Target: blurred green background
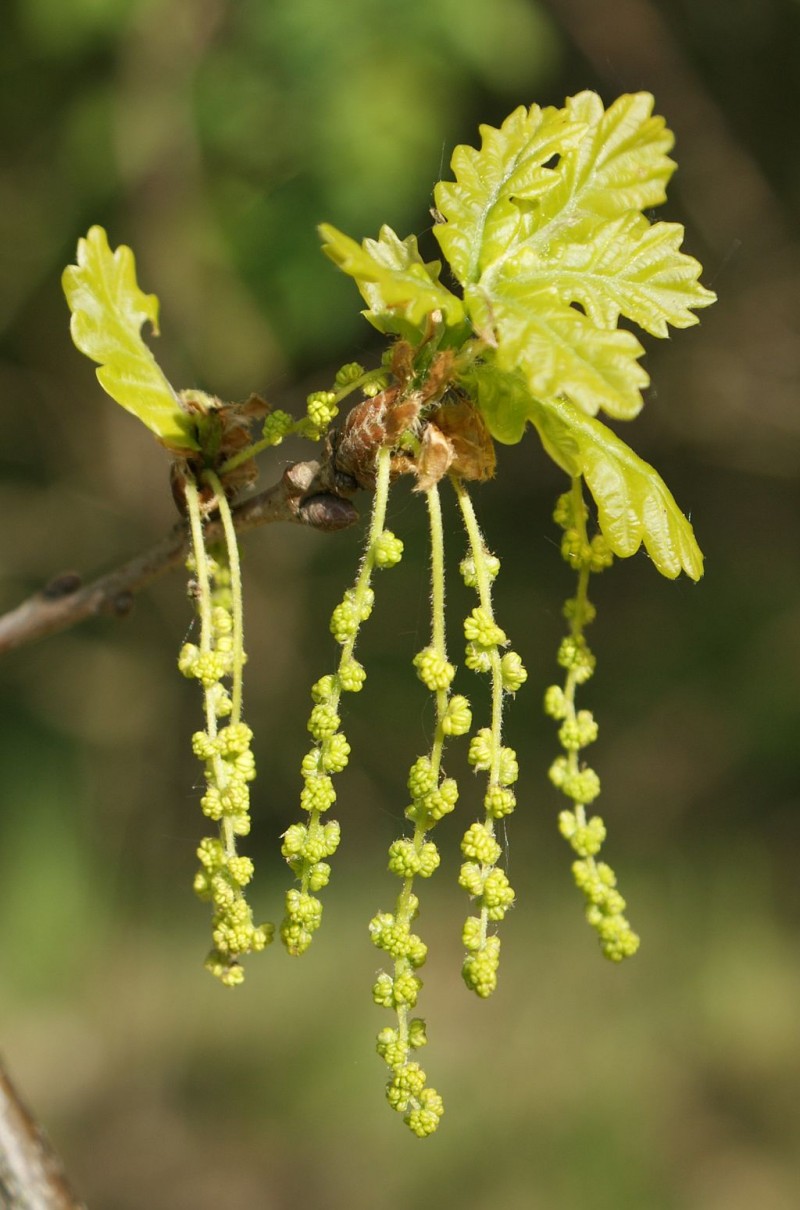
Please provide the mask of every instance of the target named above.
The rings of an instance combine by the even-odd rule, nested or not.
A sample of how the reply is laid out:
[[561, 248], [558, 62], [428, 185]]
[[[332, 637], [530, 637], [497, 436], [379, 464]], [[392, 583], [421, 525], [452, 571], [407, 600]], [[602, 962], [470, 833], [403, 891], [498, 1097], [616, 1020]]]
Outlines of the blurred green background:
[[[799, 741], [800, 731], [800, 289], [799, 4], [782, 0], [214, 0], [17, 0], [4, 6], [0, 42], [0, 387], [0, 609], [10, 608], [62, 569], [96, 575], [155, 542], [175, 520], [164, 457], [143, 428], [101, 394], [90, 364], [71, 348], [59, 274], [91, 222], [136, 248], [141, 283], [162, 298], [161, 361], [173, 381], [239, 399], [254, 390], [295, 411], [341, 361], [376, 355], [353, 288], [319, 253], [314, 224], [327, 219], [361, 239], [386, 221], [433, 253], [428, 206], [454, 146], [523, 102], [555, 103], [587, 86], [605, 97], [645, 87], [676, 133], [679, 167], [663, 217], [680, 220], [721, 301], [691, 330], [647, 353], [654, 387], [629, 439], [662, 472], [693, 521], [708, 561], [700, 586], [661, 580], [642, 553], [596, 583], [598, 672], [580, 699], [597, 713], [607, 847], [644, 945], [622, 970], [603, 963], [569, 875], [569, 851], [554, 828], [559, 799], [545, 778], [556, 735], [540, 711], [571, 586], [549, 514], [562, 481], [532, 438], [500, 453], [498, 479], [475, 494], [486, 536], [503, 561], [497, 612], [531, 672], [507, 719], [522, 765], [519, 808], [509, 825], [510, 872], [519, 903], [505, 925], [500, 990], [485, 1004], [460, 984], [462, 894], [455, 885], [461, 817], [442, 824], [443, 869], [425, 890], [420, 930], [431, 947], [421, 1007], [432, 1039], [424, 1063], [448, 1108], [438, 1136], [418, 1143], [383, 1103], [384, 1070], [372, 1043], [386, 1017], [370, 1003], [377, 959], [365, 925], [395, 894], [384, 851], [403, 826], [406, 768], [427, 742], [430, 708], [408, 662], [427, 635], [423, 512], [401, 486], [390, 521], [408, 546], [360, 643], [371, 679], [344, 719], [355, 757], [339, 784], [344, 838], [325, 899], [325, 926], [302, 963], [274, 948], [250, 964], [245, 988], [227, 993], [202, 972], [208, 913], [192, 898], [193, 850], [203, 828], [188, 737], [198, 724], [198, 695], [174, 668], [191, 616], [178, 575], [144, 593], [126, 622], [94, 622], [6, 657], [0, 666], [0, 918], [3, 930], [0, 1048], [92, 1210], [463, 1207], [467, 1210], [794, 1210], [800, 1203]], [[277, 838], [295, 818], [309, 685], [335, 657], [326, 621], [358, 561], [359, 530], [330, 537], [276, 526], [245, 538], [248, 704], [259, 766], [252, 839], [260, 914], [275, 919], [288, 881]], [[263, 469], [266, 484], [300, 451], [282, 447]], [[462, 539], [449, 510], [450, 565], [462, 556]], [[466, 599], [455, 582], [450, 592], [452, 634]]]

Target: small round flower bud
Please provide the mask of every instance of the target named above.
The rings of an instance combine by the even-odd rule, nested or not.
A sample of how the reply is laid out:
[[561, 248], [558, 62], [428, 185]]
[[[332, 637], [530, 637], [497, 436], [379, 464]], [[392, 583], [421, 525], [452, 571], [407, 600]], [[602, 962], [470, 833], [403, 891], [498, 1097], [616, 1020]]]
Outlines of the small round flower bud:
[[229, 609], [217, 605], [212, 608], [212, 628], [217, 636], [227, 636], [231, 634], [233, 629], [233, 619], [232, 614]]
[[583, 683], [590, 678], [594, 670], [595, 658], [582, 637], [577, 638], [569, 636], [561, 641], [558, 653], [558, 663], [566, 669], [574, 672], [577, 683]]
[[527, 672], [518, 653], [510, 650], [502, 656], [501, 663], [501, 671], [503, 687], [507, 692], [514, 693], [524, 684], [528, 676]]
[[415, 1007], [422, 984], [420, 978], [409, 972], [398, 976], [394, 981], [393, 992], [393, 1003], [395, 1007], [405, 1007], [410, 1008]]
[[366, 679], [366, 671], [359, 661], [351, 657], [340, 664], [338, 675], [339, 685], [344, 692], [359, 692]]
[[557, 720], [565, 718], [567, 713], [568, 708], [567, 701], [562, 688], [558, 685], [550, 685], [546, 691], [544, 701], [544, 709], [547, 714]]
[[568, 491], [559, 496], [553, 513], [553, 520], [561, 529], [566, 529], [572, 526], [575, 520], [573, 498], [572, 493]]
[[325, 855], [330, 857], [336, 850], [340, 842], [341, 831], [339, 822], [336, 820], [330, 820], [324, 824], [322, 829], [325, 842]]
[[382, 972], [378, 977], [373, 987], [373, 1000], [379, 1007], [390, 1008], [394, 1006], [394, 980], [389, 974]]
[[217, 787], [213, 784], [208, 786], [200, 801], [201, 809], [208, 818], [217, 821], [221, 819], [224, 813], [224, 808], [221, 795]]
[[581, 748], [585, 747], [592, 743], [597, 739], [598, 731], [598, 726], [591, 711], [583, 709], [577, 712], [576, 719], [578, 730], [578, 736]]
[[510, 747], [502, 747], [500, 754], [500, 758], [498, 776], [498, 780], [501, 786], [508, 787], [518, 780], [519, 770], [517, 758], [515, 750]]
[[417, 934], [410, 934], [406, 941], [405, 956], [415, 970], [424, 965], [427, 955], [427, 946]]
[[466, 919], [462, 933], [462, 942], [464, 946], [468, 951], [473, 952], [478, 951], [483, 944], [483, 932], [481, 919], [475, 916], [471, 916]]
[[569, 773], [569, 767], [567, 758], [563, 756], [558, 756], [552, 763], [548, 771], [549, 778], [555, 787], [559, 789], [562, 788]]
[[[381, 1031], [376, 1048], [378, 1052], [392, 1071], [400, 1067], [408, 1060], [410, 1047], [397, 1039], [396, 1031]], [[381, 1034], [392, 1033], [393, 1037], [382, 1042]]]
[[320, 704], [327, 702], [333, 695], [335, 691], [335, 681], [333, 675], [327, 674], [316, 681], [312, 687], [311, 692], [312, 699], [315, 703]]
[[383, 376], [377, 376], [377, 377], [365, 383], [361, 389], [362, 393], [368, 398], [373, 398], [386, 388], [389, 380]]
[[324, 888], [328, 884], [331, 871], [330, 865], [325, 862], [319, 861], [310, 866], [308, 883], [310, 891], [316, 892]]
[[201, 760], [210, 760], [218, 749], [216, 745], [206, 731], [197, 731], [192, 736], [192, 750], [194, 755]]
[[481, 607], [475, 607], [464, 622], [464, 632], [466, 640], [473, 643], [478, 647], [486, 649], [503, 645], [508, 641], [504, 631], [498, 626], [488, 612]]
[[595, 771], [590, 768], [586, 768], [574, 774], [567, 775], [560, 787], [563, 793], [576, 802], [587, 806], [599, 795], [601, 787], [599, 778]]
[[572, 718], [567, 718], [559, 729], [558, 735], [561, 746], [567, 751], [578, 751], [582, 746], [580, 740], [579, 729], [576, 719]]
[[393, 567], [401, 560], [404, 547], [402, 541], [389, 530], [384, 530], [374, 542], [372, 551], [376, 566], [383, 569]]
[[491, 652], [480, 646], [474, 643], [468, 642], [465, 648], [465, 664], [472, 671], [483, 673], [487, 673], [491, 671], [492, 663]]
[[195, 875], [193, 883], [193, 889], [195, 894], [203, 901], [207, 901], [211, 899], [211, 881], [207, 873], [203, 870], [199, 870]]
[[331, 779], [328, 775], [318, 774], [306, 780], [300, 795], [300, 803], [301, 809], [311, 812], [322, 813], [328, 809], [336, 800], [337, 795]]
[[494, 819], [498, 819], [508, 815], [513, 811], [516, 805], [516, 797], [511, 789], [497, 785], [488, 787], [484, 799], [484, 806], [488, 814]]
[[449, 698], [446, 710], [441, 721], [443, 733], [448, 736], [460, 736], [468, 733], [472, 723], [472, 715], [469, 700], [462, 695], [456, 694]]
[[294, 426], [294, 419], [285, 411], [275, 410], [267, 416], [262, 429], [263, 439], [273, 445], [279, 445]]
[[597, 534], [592, 538], [591, 543], [590, 570], [594, 573], [599, 573], [612, 565], [614, 556], [605, 537], [601, 534]]
[[315, 739], [320, 741], [330, 737], [339, 729], [340, 718], [332, 706], [324, 704], [319, 704], [312, 709], [307, 726], [308, 729]]
[[221, 873], [214, 876], [211, 880], [211, 891], [213, 903], [217, 909], [223, 910], [231, 906], [235, 898], [235, 892], [228, 878]]
[[461, 850], [465, 857], [473, 859], [485, 865], [493, 865], [499, 859], [501, 852], [500, 845], [484, 824], [476, 822], [469, 827], [461, 842]]
[[239, 722], [222, 728], [218, 734], [218, 749], [225, 757], [245, 754], [249, 749], [253, 734], [251, 729], [245, 723]]
[[365, 621], [370, 617], [374, 604], [375, 595], [373, 589], [368, 586], [362, 590], [358, 602], [356, 602], [353, 590], [349, 590], [346, 596], [352, 599], [357, 608], [358, 616], [361, 622]]
[[196, 854], [202, 865], [207, 871], [211, 872], [222, 866], [225, 861], [224, 850], [221, 841], [216, 838], [206, 837], [200, 842]]
[[233, 881], [240, 887], [244, 887], [251, 881], [254, 870], [253, 860], [246, 856], [236, 856], [228, 859], [228, 870]]
[[292, 824], [283, 835], [283, 841], [281, 849], [282, 855], [287, 859], [302, 853], [305, 847], [307, 838], [308, 830], [305, 824]]
[[412, 877], [420, 871], [420, 859], [412, 840], [407, 839], [399, 839], [390, 844], [388, 869], [400, 878], [407, 878]]
[[333, 610], [330, 623], [330, 631], [338, 643], [343, 644], [356, 635], [359, 627], [359, 620], [357, 611], [354, 604], [351, 600], [343, 600]]
[[207, 699], [214, 714], [218, 719], [229, 716], [232, 711], [232, 700], [229, 693], [222, 683], [218, 682], [207, 691]]
[[307, 419], [313, 427], [325, 430], [338, 413], [335, 391], [316, 391], [307, 396]]
[[303, 757], [301, 763], [301, 774], [305, 779], [323, 771], [322, 764], [322, 751], [321, 747], [314, 745]]
[[[460, 565], [460, 571], [466, 586], [474, 589], [478, 589], [478, 575], [474, 557], [470, 555], [463, 559]], [[496, 578], [500, 567], [500, 559], [484, 550], [484, 565], [490, 582]]]
[[493, 911], [502, 908], [501, 916], [513, 902], [515, 898], [515, 893], [511, 887], [505, 872], [495, 866], [488, 874], [484, 882], [483, 899], [485, 906], [489, 908], [491, 917], [496, 919], [501, 917], [492, 916]]
[[571, 623], [577, 620], [580, 624], [585, 626], [593, 622], [596, 616], [596, 608], [586, 597], [579, 601], [577, 598], [569, 598], [565, 602], [562, 612], [564, 617]]
[[462, 969], [462, 975], [468, 987], [481, 997], [486, 999], [496, 988], [500, 949], [500, 938], [496, 936], [487, 937], [484, 947], [477, 952], [466, 957]]
[[322, 904], [312, 895], [303, 892], [295, 888], [291, 888], [286, 894], [286, 914], [292, 921], [302, 924], [312, 930], [318, 928], [322, 915]]
[[419, 875], [424, 878], [430, 877], [436, 870], [440, 863], [440, 856], [437, 847], [434, 843], [429, 841], [424, 843], [421, 848], [419, 856], [420, 860], [419, 865]]
[[455, 674], [455, 669], [453, 665], [431, 647], [424, 649], [415, 656], [413, 662], [420, 680], [432, 691], [447, 689], [452, 681]]
[[352, 362], [344, 365], [338, 370], [335, 376], [335, 385], [340, 388], [350, 385], [364, 375], [365, 369], [358, 363]]
[[493, 746], [490, 728], [481, 728], [471, 739], [469, 748], [468, 761], [478, 770], [486, 770], [490, 768], [492, 761], [492, 750]]
[[477, 572], [474, 557], [471, 555], [464, 558], [460, 565], [460, 571], [465, 584], [469, 588], [477, 588], [478, 584]]
[[591, 548], [579, 531], [573, 528], [569, 528], [564, 532], [561, 543], [561, 556], [569, 565], [577, 570], [588, 565], [591, 559]]
[[460, 869], [458, 881], [460, 886], [472, 897], [478, 897], [482, 894], [484, 881], [484, 875], [480, 865], [475, 862], [464, 862]]
[[408, 1041], [410, 1049], [418, 1049], [427, 1044], [426, 1028], [426, 1024], [424, 1020], [420, 1018], [413, 1018], [408, 1025]]
[[343, 732], [338, 732], [322, 743], [321, 764], [326, 773], [337, 773], [342, 771], [347, 765], [351, 748]]
[[[394, 1090], [398, 1100], [403, 1096], [407, 1101], [409, 1097], [417, 1097], [423, 1091], [426, 1081], [425, 1071], [415, 1061], [404, 1065], [395, 1075], [388, 1087]], [[389, 1092], [387, 1088], [387, 1097]]]
[[436, 788], [436, 778], [431, 766], [430, 758], [421, 755], [411, 767], [408, 782], [408, 788], [412, 798], [421, 799]]
[[431, 821], [437, 822], [453, 810], [458, 799], [458, 786], [453, 778], [444, 778], [438, 788], [427, 795], [424, 801], [424, 807]]
[[598, 854], [606, 837], [606, 830], [603, 820], [598, 816], [594, 816], [584, 825], [575, 825], [570, 835], [566, 836], [575, 852], [582, 857], [593, 857]]
[[566, 839], [570, 841], [578, 825], [576, 816], [573, 811], [564, 809], [560, 812], [558, 817], [560, 834]]

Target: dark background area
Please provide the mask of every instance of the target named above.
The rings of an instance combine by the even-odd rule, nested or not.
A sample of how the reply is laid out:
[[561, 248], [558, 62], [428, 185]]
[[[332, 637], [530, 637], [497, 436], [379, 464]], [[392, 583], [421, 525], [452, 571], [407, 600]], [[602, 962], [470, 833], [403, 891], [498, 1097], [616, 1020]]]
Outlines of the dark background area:
[[[593, 762], [603, 779], [608, 858], [616, 870], [643, 948], [623, 969], [602, 962], [569, 872], [570, 852], [555, 830], [559, 799], [545, 775], [557, 743], [540, 698], [554, 676], [562, 600], [573, 590], [549, 514], [563, 480], [531, 436], [500, 453], [497, 480], [475, 492], [483, 529], [504, 564], [495, 590], [498, 615], [531, 673], [507, 716], [523, 773], [507, 842], [518, 905], [505, 923], [500, 989], [481, 1004], [460, 983], [463, 894], [456, 885], [458, 839], [478, 796], [437, 831], [444, 866], [424, 891], [420, 931], [431, 947], [420, 1010], [430, 1025], [425, 1067], [448, 1107], [437, 1137], [419, 1143], [383, 1103], [384, 1069], [372, 1046], [386, 1018], [369, 997], [378, 959], [365, 926], [396, 894], [384, 851], [402, 829], [407, 767], [427, 742], [430, 708], [409, 661], [426, 639], [427, 592], [423, 510], [404, 486], [395, 493], [390, 524], [407, 543], [404, 563], [377, 583], [377, 607], [359, 646], [370, 675], [365, 691], [345, 704], [353, 761], [338, 783], [342, 837], [317, 941], [301, 962], [274, 948], [250, 962], [245, 988], [227, 993], [202, 971], [208, 913], [191, 895], [195, 843], [203, 831], [189, 737], [200, 719], [197, 693], [174, 666], [191, 618], [180, 575], [158, 582], [124, 622], [94, 622], [6, 657], [0, 667], [0, 917], [3, 933], [0, 1048], [93, 1210], [468, 1206], [469, 1210], [794, 1210], [800, 1197], [800, 947], [798, 737], [800, 733], [800, 243], [796, 218], [800, 204], [800, 5], [792, 0], [492, 0], [72, 0], [17, 0], [2, 17], [0, 217], [0, 609], [10, 608], [62, 569], [97, 575], [154, 543], [175, 522], [164, 455], [145, 430], [101, 393], [89, 362], [71, 347], [59, 273], [92, 222], [136, 250], [140, 282], [162, 300], [158, 358], [173, 382], [240, 399], [254, 390], [292, 411], [344, 361], [377, 355], [354, 288], [320, 253], [314, 224], [329, 220], [359, 239], [387, 222], [434, 254], [428, 206], [453, 148], [521, 103], [555, 103], [588, 86], [605, 98], [648, 88], [676, 136], [679, 168], [660, 216], [681, 222], [720, 302], [672, 342], [647, 341], [652, 386], [643, 415], [622, 435], [662, 473], [695, 526], [708, 567], [700, 585], [662, 580], [642, 552], [595, 583], [597, 675], [580, 694], [601, 725]], [[288, 878], [277, 838], [296, 817], [309, 686], [335, 659], [327, 618], [358, 564], [361, 529], [330, 537], [276, 525], [244, 539], [248, 719], [255, 730], [254, 897], [264, 918], [278, 918]], [[468, 597], [453, 575], [449, 595], [452, 652]], [[308, 446], [264, 459], [263, 485]], [[449, 565], [454, 572], [464, 543], [448, 506]]]

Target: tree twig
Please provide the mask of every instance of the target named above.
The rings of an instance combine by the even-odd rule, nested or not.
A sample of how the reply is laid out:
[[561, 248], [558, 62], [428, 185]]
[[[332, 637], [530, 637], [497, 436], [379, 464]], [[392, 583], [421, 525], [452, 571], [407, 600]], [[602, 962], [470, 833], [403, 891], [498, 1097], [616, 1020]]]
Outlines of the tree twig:
[[[13, 610], [0, 617], [0, 654], [68, 628], [91, 616], [124, 616], [130, 611], [135, 594], [161, 576], [184, 562], [189, 548], [187, 527], [181, 522], [159, 543], [115, 570], [84, 586], [78, 574], [70, 572], [59, 574], [43, 588]], [[232, 511], [237, 531], [245, 531], [272, 522], [293, 522], [326, 532], [347, 528], [357, 520], [359, 514], [349, 500], [331, 490], [331, 479], [316, 461], [297, 462], [287, 469], [279, 482], [268, 489], [241, 502]], [[207, 537], [213, 543], [218, 522], [210, 522]]]
[[0, 1204], [7, 1210], [83, 1210], [83, 1205], [71, 1190], [60, 1161], [49, 1142], [21, 1100], [3, 1065], [0, 1060]]

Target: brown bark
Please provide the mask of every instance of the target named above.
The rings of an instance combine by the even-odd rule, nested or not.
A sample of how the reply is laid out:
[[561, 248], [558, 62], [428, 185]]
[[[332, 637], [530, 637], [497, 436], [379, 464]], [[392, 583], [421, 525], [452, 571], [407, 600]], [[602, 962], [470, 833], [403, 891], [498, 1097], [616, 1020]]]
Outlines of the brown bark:
[[60, 1161], [46, 1137], [20, 1098], [4, 1067], [0, 1061], [0, 1205], [6, 1210], [85, 1210], [84, 1204], [76, 1196], [70, 1187]]
[[[159, 543], [115, 570], [86, 585], [75, 572], [59, 573], [40, 591], [0, 618], [0, 654], [68, 628], [89, 617], [102, 615], [120, 618], [130, 611], [135, 594], [162, 575], [184, 563], [189, 547], [188, 530], [182, 521]], [[232, 509], [236, 529], [241, 532], [274, 522], [292, 522], [330, 533], [348, 527], [357, 520], [358, 513], [350, 500], [327, 489], [331, 483], [330, 472], [312, 461], [297, 463], [287, 469], [280, 481], [267, 490], [243, 501]], [[213, 522], [207, 528], [208, 539], [213, 542], [218, 524]]]

